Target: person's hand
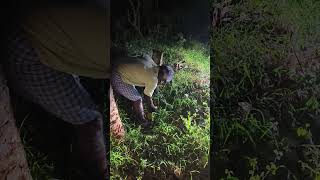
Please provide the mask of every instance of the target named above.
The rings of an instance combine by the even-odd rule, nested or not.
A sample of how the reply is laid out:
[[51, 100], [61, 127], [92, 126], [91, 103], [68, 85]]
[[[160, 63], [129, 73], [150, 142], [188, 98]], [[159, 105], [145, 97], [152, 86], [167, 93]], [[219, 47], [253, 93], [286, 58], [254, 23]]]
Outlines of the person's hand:
[[158, 106], [157, 106], [154, 104], [152, 99], [150, 99], [150, 103], [148, 103], [149, 107], [149, 110], [152, 112], [156, 112], [158, 110]]
[[154, 105], [150, 106], [151, 113], [152, 112], [156, 112], [158, 109], [158, 107]]

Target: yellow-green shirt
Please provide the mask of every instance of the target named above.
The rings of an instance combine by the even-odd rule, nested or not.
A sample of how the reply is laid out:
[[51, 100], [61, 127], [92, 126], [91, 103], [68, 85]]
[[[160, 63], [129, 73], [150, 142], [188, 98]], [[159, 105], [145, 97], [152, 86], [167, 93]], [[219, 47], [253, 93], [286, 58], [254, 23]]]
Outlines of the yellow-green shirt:
[[46, 5], [38, 8], [26, 16], [23, 25], [23, 27], [28, 34], [33, 45], [38, 52], [42, 63], [56, 70], [72, 74], [94, 78], [110, 78], [109, 40], [109, 15], [105, 9], [99, 9], [92, 5], [78, 3], [77, 5], [55, 4]]
[[124, 82], [128, 84], [136, 86], [145, 87], [144, 92], [144, 94], [150, 97], [153, 95], [155, 89], [156, 89], [158, 82], [158, 78], [159, 66], [156, 64], [154, 62], [151, 58], [143, 58], [128, 57], [124, 58], [118, 59], [116, 61], [122, 62], [117, 65], [116, 70], [120, 75], [123, 81]]

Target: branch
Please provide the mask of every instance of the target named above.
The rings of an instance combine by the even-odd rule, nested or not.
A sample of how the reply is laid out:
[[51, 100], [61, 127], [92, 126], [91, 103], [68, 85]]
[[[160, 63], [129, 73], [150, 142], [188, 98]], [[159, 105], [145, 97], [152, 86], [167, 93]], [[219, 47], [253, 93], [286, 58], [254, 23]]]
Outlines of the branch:
[[129, 0], [129, 2], [131, 6], [131, 14], [129, 9], [128, 11], [128, 21], [133, 28], [137, 31], [140, 36], [143, 36], [141, 32], [140, 17], [140, 9], [141, 5], [140, 0], [137, 0], [137, 4], [136, 7], [132, 0]]

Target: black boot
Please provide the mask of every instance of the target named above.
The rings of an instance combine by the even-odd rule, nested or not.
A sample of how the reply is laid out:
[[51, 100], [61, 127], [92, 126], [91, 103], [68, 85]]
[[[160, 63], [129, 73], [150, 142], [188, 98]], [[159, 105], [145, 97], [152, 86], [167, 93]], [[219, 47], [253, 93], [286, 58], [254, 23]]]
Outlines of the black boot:
[[152, 98], [148, 96], [144, 96], [144, 98], [145, 98], [148, 109], [149, 112], [153, 112], [157, 111], [158, 107], [154, 105]]
[[104, 180], [108, 179], [108, 174], [107, 157], [106, 150], [104, 142], [104, 136], [102, 124], [103, 124], [102, 119], [97, 119], [81, 125], [75, 125], [75, 144], [77, 155], [78, 162], [81, 167], [81, 172], [84, 174], [82, 179], [87, 180], [85, 179], [92, 180]]
[[135, 116], [135, 117], [139, 123], [140, 123], [143, 128], [145, 128], [150, 127], [151, 123], [150, 121], [146, 120], [143, 106], [142, 99], [141, 99], [137, 101], [133, 101], [133, 108]]

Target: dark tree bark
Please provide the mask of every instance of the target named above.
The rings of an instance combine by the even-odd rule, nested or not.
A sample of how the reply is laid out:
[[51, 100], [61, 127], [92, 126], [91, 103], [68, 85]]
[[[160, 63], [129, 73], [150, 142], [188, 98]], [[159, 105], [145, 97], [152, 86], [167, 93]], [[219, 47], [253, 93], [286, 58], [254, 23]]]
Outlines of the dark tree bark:
[[17, 129], [15, 124], [15, 120], [13, 114], [10, 101], [10, 97], [8, 88], [2, 71], [2, 67], [0, 65], [0, 180], [30, 180], [32, 179], [27, 162], [25, 152]]

